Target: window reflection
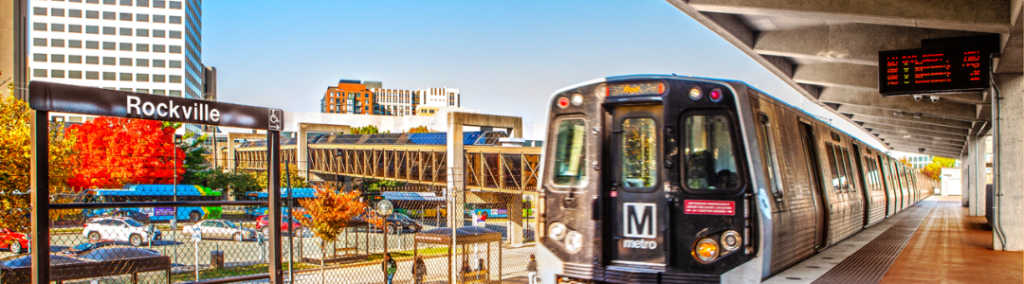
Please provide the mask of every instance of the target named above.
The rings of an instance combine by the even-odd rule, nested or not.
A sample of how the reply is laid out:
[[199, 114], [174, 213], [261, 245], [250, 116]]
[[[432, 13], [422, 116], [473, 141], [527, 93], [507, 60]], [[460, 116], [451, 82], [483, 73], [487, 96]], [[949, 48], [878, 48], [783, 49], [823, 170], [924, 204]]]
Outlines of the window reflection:
[[730, 129], [730, 124], [725, 115], [692, 115], [685, 118], [684, 124], [685, 128], [683, 147], [684, 170], [683, 174], [686, 186], [691, 189], [719, 190], [736, 188], [740, 183]]
[[558, 122], [558, 130], [555, 143], [555, 152], [553, 182], [554, 184], [564, 186], [577, 186], [583, 184], [586, 176], [585, 164], [586, 128], [585, 123], [583, 119], [565, 119]]
[[629, 118], [623, 120], [621, 126], [622, 132], [622, 181], [626, 187], [639, 188], [644, 188], [651, 187], [655, 184], [657, 172], [656, 161], [657, 142], [656, 127], [654, 119], [650, 118]]

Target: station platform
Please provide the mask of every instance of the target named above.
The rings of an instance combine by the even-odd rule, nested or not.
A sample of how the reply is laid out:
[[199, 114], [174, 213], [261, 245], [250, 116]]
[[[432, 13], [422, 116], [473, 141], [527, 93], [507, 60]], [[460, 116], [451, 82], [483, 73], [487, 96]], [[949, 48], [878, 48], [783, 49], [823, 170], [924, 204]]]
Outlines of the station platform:
[[913, 283], [1024, 283], [1024, 252], [992, 251], [992, 230], [983, 217], [968, 217], [967, 208], [961, 207], [961, 196], [933, 196], [882, 222], [863, 231], [771, 278], [763, 283], [874, 283], [900, 284]]

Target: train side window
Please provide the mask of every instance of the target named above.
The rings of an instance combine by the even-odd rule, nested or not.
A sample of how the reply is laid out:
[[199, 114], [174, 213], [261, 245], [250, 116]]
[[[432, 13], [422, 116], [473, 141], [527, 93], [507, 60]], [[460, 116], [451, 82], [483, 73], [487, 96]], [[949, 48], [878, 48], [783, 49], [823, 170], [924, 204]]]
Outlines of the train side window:
[[836, 190], [841, 191], [844, 189], [848, 188], [849, 184], [848, 178], [846, 175], [847, 170], [842, 153], [842, 148], [838, 145], [833, 145], [834, 149], [834, 154], [837, 161], [838, 176], [839, 186]]
[[564, 119], [557, 121], [558, 128], [554, 143], [555, 149], [555, 153], [552, 178], [552, 182], [557, 186], [579, 186], [584, 184], [586, 180], [586, 122], [581, 118], [575, 118], [573, 119]]
[[772, 193], [776, 201], [779, 202], [783, 200], [783, 188], [779, 177], [777, 176], [779, 172], [778, 165], [777, 152], [774, 143], [771, 125], [768, 117], [762, 114], [760, 117], [760, 126], [763, 134], [762, 147], [765, 154], [765, 163], [768, 180], [767, 185]]
[[725, 115], [705, 114], [695, 114], [684, 117], [683, 157], [682, 168], [685, 187], [689, 189], [719, 191], [733, 189], [737, 189], [741, 183], [731, 129], [731, 122]]
[[655, 120], [651, 118], [625, 118], [621, 124], [622, 134], [621, 148], [622, 174], [621, 178], [626, 188], [648, 188], [654, 186], [657, 179], [657, 128]]
[[842, 151], [844, 165], [846, 170], [845, 174], [846, 178], [844, 184], [844, 188], [851, 191], [855, 191], [856, 187], [854, 179], [854, 173], [853, 175], [854, 170], [852, 166], [854, 162], [850, 159], [849, 151], [845, 148], [841, 148], [841, 153]]
[[827, 157], [828, 157], [830, 169], [832, 180], [833, 190], [841, 190], [841, 177], [839, 176], [839, 172], [836, 159], [835, 150], [831, 143], [826, 143]]

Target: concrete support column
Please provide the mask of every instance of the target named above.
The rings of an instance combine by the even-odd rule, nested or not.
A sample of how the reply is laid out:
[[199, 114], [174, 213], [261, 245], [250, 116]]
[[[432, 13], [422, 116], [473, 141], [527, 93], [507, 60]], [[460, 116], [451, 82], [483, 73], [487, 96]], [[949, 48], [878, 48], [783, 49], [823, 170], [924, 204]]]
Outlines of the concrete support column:
[[521, 246], [523, 243], [523, 231], [522, 202], [523, 194], [506, 194], [508, 222], [508, 239], [511, 245], [515, 247]]
[[[448, 119], [447, 140], [446, 155], [447, 177], [447, 187], [445, 191], [445, 196], [449, 205], [447, 209], [447, 218], [449, 227], [453, 229], [462, 227], [464, 223], [463, 215], [466, 193], [464, 176], [465, 170], [464, 165], [463, 124], [457, 123], [450, 112]], [[450, 265], [449, 275], [457, 275], [460, 267], [459, 265]], [[457, 242], [455, 232], [453, 230], [451, 248], [455, 251]], [[450, 276], [448, 281], [455, 284], [454, 279]]]
[[961, 189], [962, 207], [968, 207], [968, 202], [970, 194], [968, 181], [969, 181], [968, 161], [969, 155], [965, 153], [960, 156], [961, 166], [960, 168], [961, 172], [961, 179], [960, 181], [961, 185]]
[[296, 161], [294, 161], [297, 165], [298, 175], [309, 180], [311, 180], [306, 176], [308, 163], [308, 145], [307, 132], [307, 128], [305, 124], [300, 124], [300, 125], [297, 137], [298, 141], [297, 144]]
[[970, 196], [969, 197], [969, 216], [985, 216], [986, 211], [985, 206], [986, 199], [985, 195], [987, 182], [985, 176], [986, 169], [985, 160], [985, 151], [986, 147], [984, 137], [972, 136], [968, 138], [968, 162]]
[[993, 180], [995, 193], [992, 218], [993, 226], [993, 246], [994, 250], [1019, 251], [1024, 251], [1024, 157], [1024, 86], [1024, 74], [1002, 74], [995, 77], [1001, 94], [993, 100], [993, 145]]

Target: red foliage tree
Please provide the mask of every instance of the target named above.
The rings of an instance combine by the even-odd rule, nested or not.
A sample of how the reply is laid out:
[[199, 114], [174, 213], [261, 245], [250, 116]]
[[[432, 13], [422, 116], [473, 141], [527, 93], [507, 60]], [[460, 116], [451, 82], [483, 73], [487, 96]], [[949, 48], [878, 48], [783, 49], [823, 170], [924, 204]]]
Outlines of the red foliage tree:
[[168, 184], [174, 181], [174, 170], [178, 169], [177, 177], [179, 182], [185, 172], [183, 165], [185, 153], [173, 143], [175, 128], [162, 122], [149, 120], [100, 117], [83, 124], [71, 126], [67, 131], [76, 134], [78, 138], [78, 164], [75, 168], [73, 177], [68, 181], [69, 186], [89, 188], [119, 188], [127, 184]]

